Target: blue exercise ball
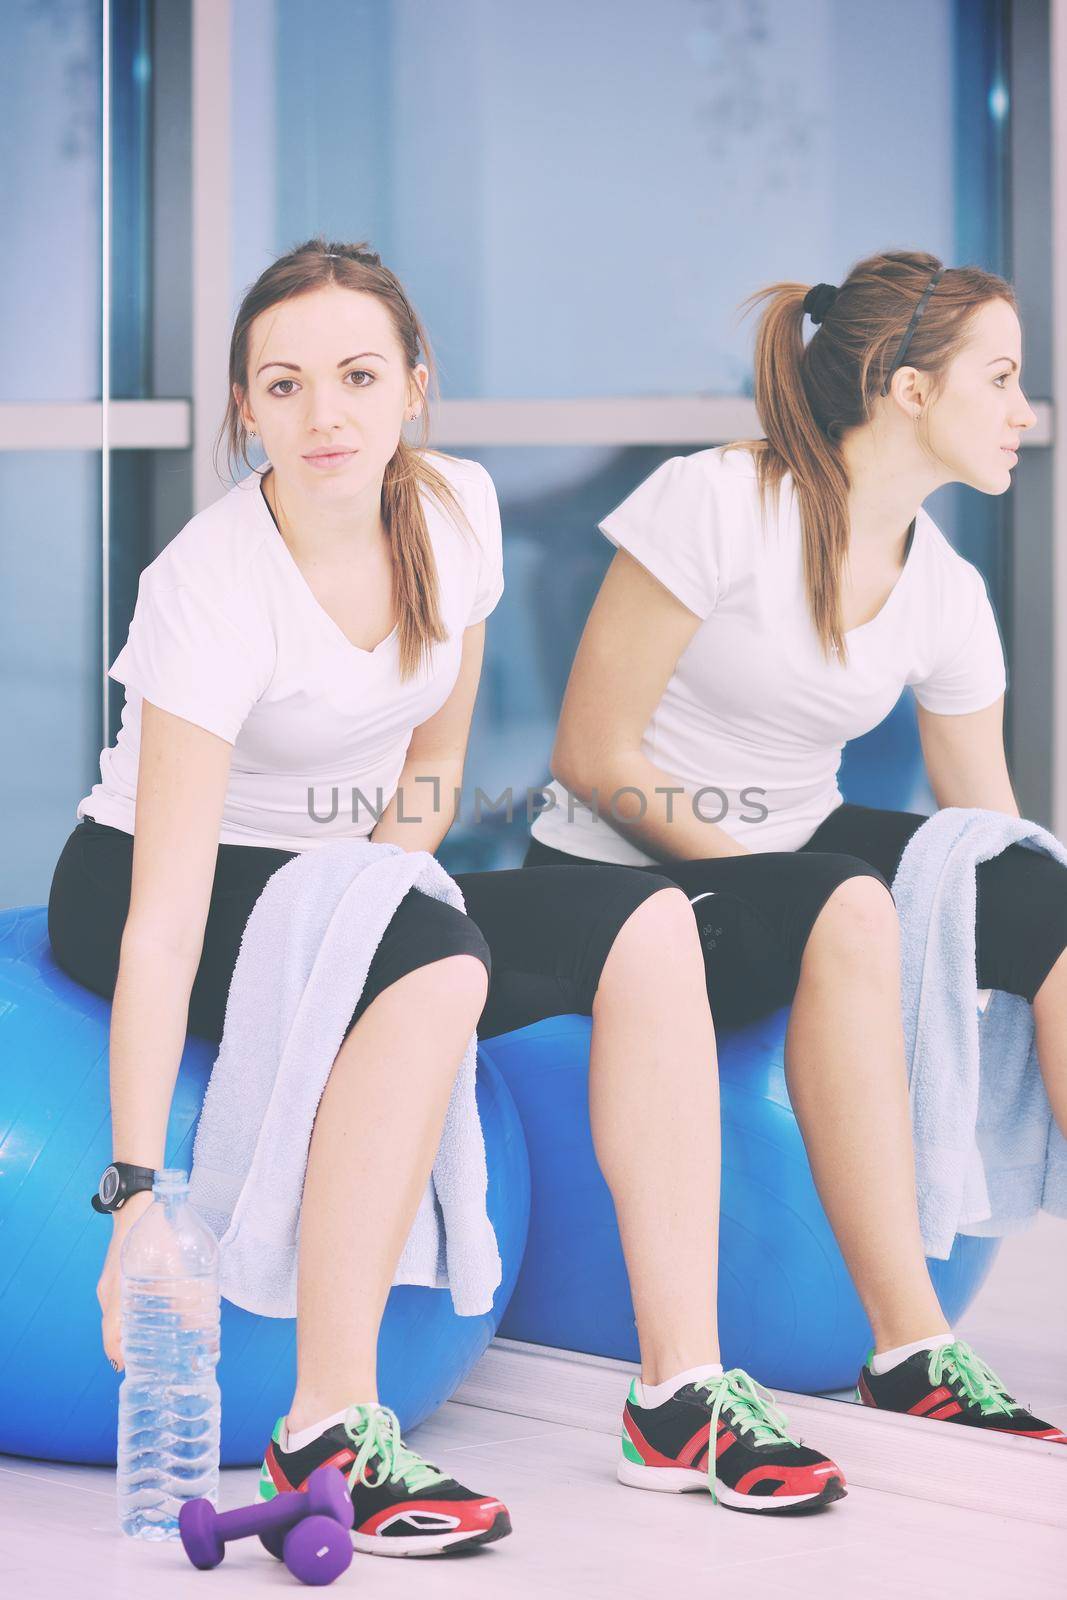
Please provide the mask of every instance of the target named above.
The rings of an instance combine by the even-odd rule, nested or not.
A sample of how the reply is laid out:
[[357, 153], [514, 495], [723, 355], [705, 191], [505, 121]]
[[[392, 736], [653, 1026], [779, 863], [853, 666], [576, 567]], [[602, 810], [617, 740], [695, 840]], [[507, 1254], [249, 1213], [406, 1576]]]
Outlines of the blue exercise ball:
[[[62, 1461], [111, 1464], [116, 1460], [118, 1384], [103, 1351], [95, 1289], [112, 1233], [111, 1222], [90, 1209], [89, 1198], [111, 1156], [108, 1066], [110, 1004], [71, 980], [56, 964], [48, 944], [45, 907], [26, 907], [0, 913], [0, 1333], [0, 1452]], [[530, 1186], [526, 1143], [511, 1094], [490, 1062], [479, 1061], [477, 1097], [486, 1145], [489, 1182], [487, 1202], [504, 1268], [491, 1312], [475, 1317], [456, 1317], [448, 1289], [394, 1286], [383, 1318], [378, 1351], [380, 1395], [408, 1431], [443, 1404], [467, 1376], [493, 1336], [516, 1281], [527, 1234]], [[224, 1300], [218, 1379], [222, 1396], [221, 1464], [258, 1465], [277, 1417], [286, 1410], [295, 1381], [295, 1320], [259, 1317]], [[190, 1034], [178, 1072], [166, 1142], [166, 1166], [190, 1170], [195, 1129], [218, 1045]]]
[[838, 773], [838, 785], [845, 800], [854, 804], [898, 811], [924, 810], [925, 776], [914, 695], [906, 689], [883, 721], [870, 731], [846, 744]]
[[[719, 1321], [723, 1358], [776, 1388], [817, 1393], [853, 1386], [872, 1340], [870, 1328], [817, 1195], [784, 1080], [784, 1047], [788, 1008], [722, 1036], [719, 1041], [723, 1156], [719, 1284]], [[503, 1337], [631, 1361], [640, 1359], [634, 1314], [611, 1195], [596, 1163], [588, 1115], [589, 1018], [566, 1015], [485, 1042], [483, 1050], [511, 1088], [526, 1135], [532, 1180], [529, 1236], [521, 1274], [499, 1330]], [[958, 1237], [949, 1260], [929, 1262], [934, 1283], [949, 1321], [956, 1319], [979, 1291], [1000, 1243], [992, 1238]]]

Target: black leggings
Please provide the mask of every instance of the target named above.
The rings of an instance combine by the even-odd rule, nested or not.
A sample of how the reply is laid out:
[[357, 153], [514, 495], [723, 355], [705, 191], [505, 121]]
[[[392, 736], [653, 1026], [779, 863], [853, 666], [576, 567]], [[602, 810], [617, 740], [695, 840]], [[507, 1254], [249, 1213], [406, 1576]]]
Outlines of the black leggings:
[[[464, 874], [454, 878], [465, 899], [466, 914], [415, 889], [405, 894], [377, 949], [349, 1028], [382, 991], [412, 970], [456, 954], [474, 954], [490, 972], [488, 996], [477, 1027], [481, 1037], [491, 1037], [548, 1017], [573, 1012], [589, 1015], [603, 967], [619, 930], [640, 904], [661, 889], [675, 887], [667, 880], [617, 867], [587, 864], [579, 881], [569, 887], [557, 872], [522, 869]], [[107, 999], [113, 998], [132, 882], [133, 835], [84, 817], [68, 837], [54, 871], [48, 906], [48, 933], [55, 960], [74, 980]], [[228, 992], [247, 918], [269, 877], [294, 856], [288, 851], [220, 843], [201, 957], [190, 996], [188, 1030], [217, 1042], [221, 1039]]]
[[[717, 1025], [731, 1025], [753, 1019], [789, 1002], [798, 982], [802, 957], [811, 929], [830, 895], [850, 877], [871, 876], [889, 887], [907, 842], [926, 817], [843, 803], [797, 852], [768, 852], [697, 861], [670, 861], [622, 870], [650, 873], [679, 885], [693, 903], [705, 956], [709, 998]], [[1031, 1001], [1067, 944], [1067, 869], [1049, 856], [1015, 845], [977, 867], [977, 971], [979, 988], [1004, 989]], [[526, 869], [582, 865], [582, 859], [533, 841], [525, 858]]]

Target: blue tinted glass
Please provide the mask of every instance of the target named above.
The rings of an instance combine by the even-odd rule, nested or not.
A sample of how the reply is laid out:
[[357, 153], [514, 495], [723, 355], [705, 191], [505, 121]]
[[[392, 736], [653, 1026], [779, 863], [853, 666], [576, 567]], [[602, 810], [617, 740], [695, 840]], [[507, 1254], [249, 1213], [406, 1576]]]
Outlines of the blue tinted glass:
[[111, 0], [111, 63], [110, 86], [112, 169], [111, 212], [111, 396], [116, 399], [143, 398], [152, 395], [150, 358], [152, 256], [150, 227], [151, 107], [152, 83], [151, 65], [150, 0]]
[[97, 779], [101, 739], [100, 692], [100, 458], [96, 453], [52, 452], [0, 452], [0, 502], [4, 506], [5, 536], [0, 549], [0, 723], [7, 731], [10, 759], [0, 763], [0, 810], [9, 847], [0, 854], [0, 906], [45, 903], [56, 859], [75, 822], [76, 803]]
[[922, 247], [944, 258], [999, 266], [1005, 107], [998, 67], [1003, 5], [934, 0], [662, 0], [655, 6], [611, 0], [540, 0], [536, 6], [487, 6], [480, 0], [322, 0], [311, 28], [303, 0], [235, 0], [236, 293], [273, 256], [319, 230], [337, 239], [369, 239], [405, 281], [435, 340], [446, 396], [541, 397], [749, 392], [751, 331], [734, 313], [747, 294], [779, 279], [838, 281], [854, 261], [879, 248]]
[[0, 366], [0, 401], [88, 400], [100, 398], [101, 178], [101, 24], [99, 0], [17, 0], [0, 8], [0, 166], [4, 179], [4, 358]]

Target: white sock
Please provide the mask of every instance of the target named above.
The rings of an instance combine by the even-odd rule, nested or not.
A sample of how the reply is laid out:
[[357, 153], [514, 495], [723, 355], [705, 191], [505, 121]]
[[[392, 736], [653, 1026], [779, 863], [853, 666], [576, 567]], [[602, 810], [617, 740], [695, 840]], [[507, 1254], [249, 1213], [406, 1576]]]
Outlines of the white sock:
[[287, 1420], [283, 1426], [282, 1449], [286, 1451], [298, 1450], [311, 1443], [331, 1426], [343, 1420], [349, 1408], [347, 1407], [332, 1415], [294, 1434], [289, 1433]]
[[687, 1370], [656, 1385], [645, 1384], [638, 1380], [636, 1384], [638, 1404], [646, 1408], [659, 1406], [674, 1395], [683, 1385], [710, 1377], [723, 1375], [722, 1363], [710, 1363]]
[[955, 1336], [952, 1331], [909, 1343], [874, 1355], [870, 1362], [870, 1370], [877, 1375], [882, 1375], [915, 1353], [926, 1350], [933, 1350], [950, 1343], [954, 1342]]

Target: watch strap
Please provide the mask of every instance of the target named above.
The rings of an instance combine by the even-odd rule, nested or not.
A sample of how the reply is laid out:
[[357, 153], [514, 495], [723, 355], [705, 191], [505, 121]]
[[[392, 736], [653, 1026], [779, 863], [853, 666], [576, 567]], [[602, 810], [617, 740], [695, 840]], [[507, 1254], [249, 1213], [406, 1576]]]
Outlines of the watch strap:
[[119, 1172], [120, 1186], [115, 1203], [110, 1206], [104, 1205], [99, 1196], [99, 1184], [96, 1192], [91, 1197], [91, 1204], [97, 1212], [105, 1215], [114, 1213], [134, 1194], [153, 1187], [157, 1169], [145, 1167], [123, 1162], [113, 1162], [108, 1164]]

